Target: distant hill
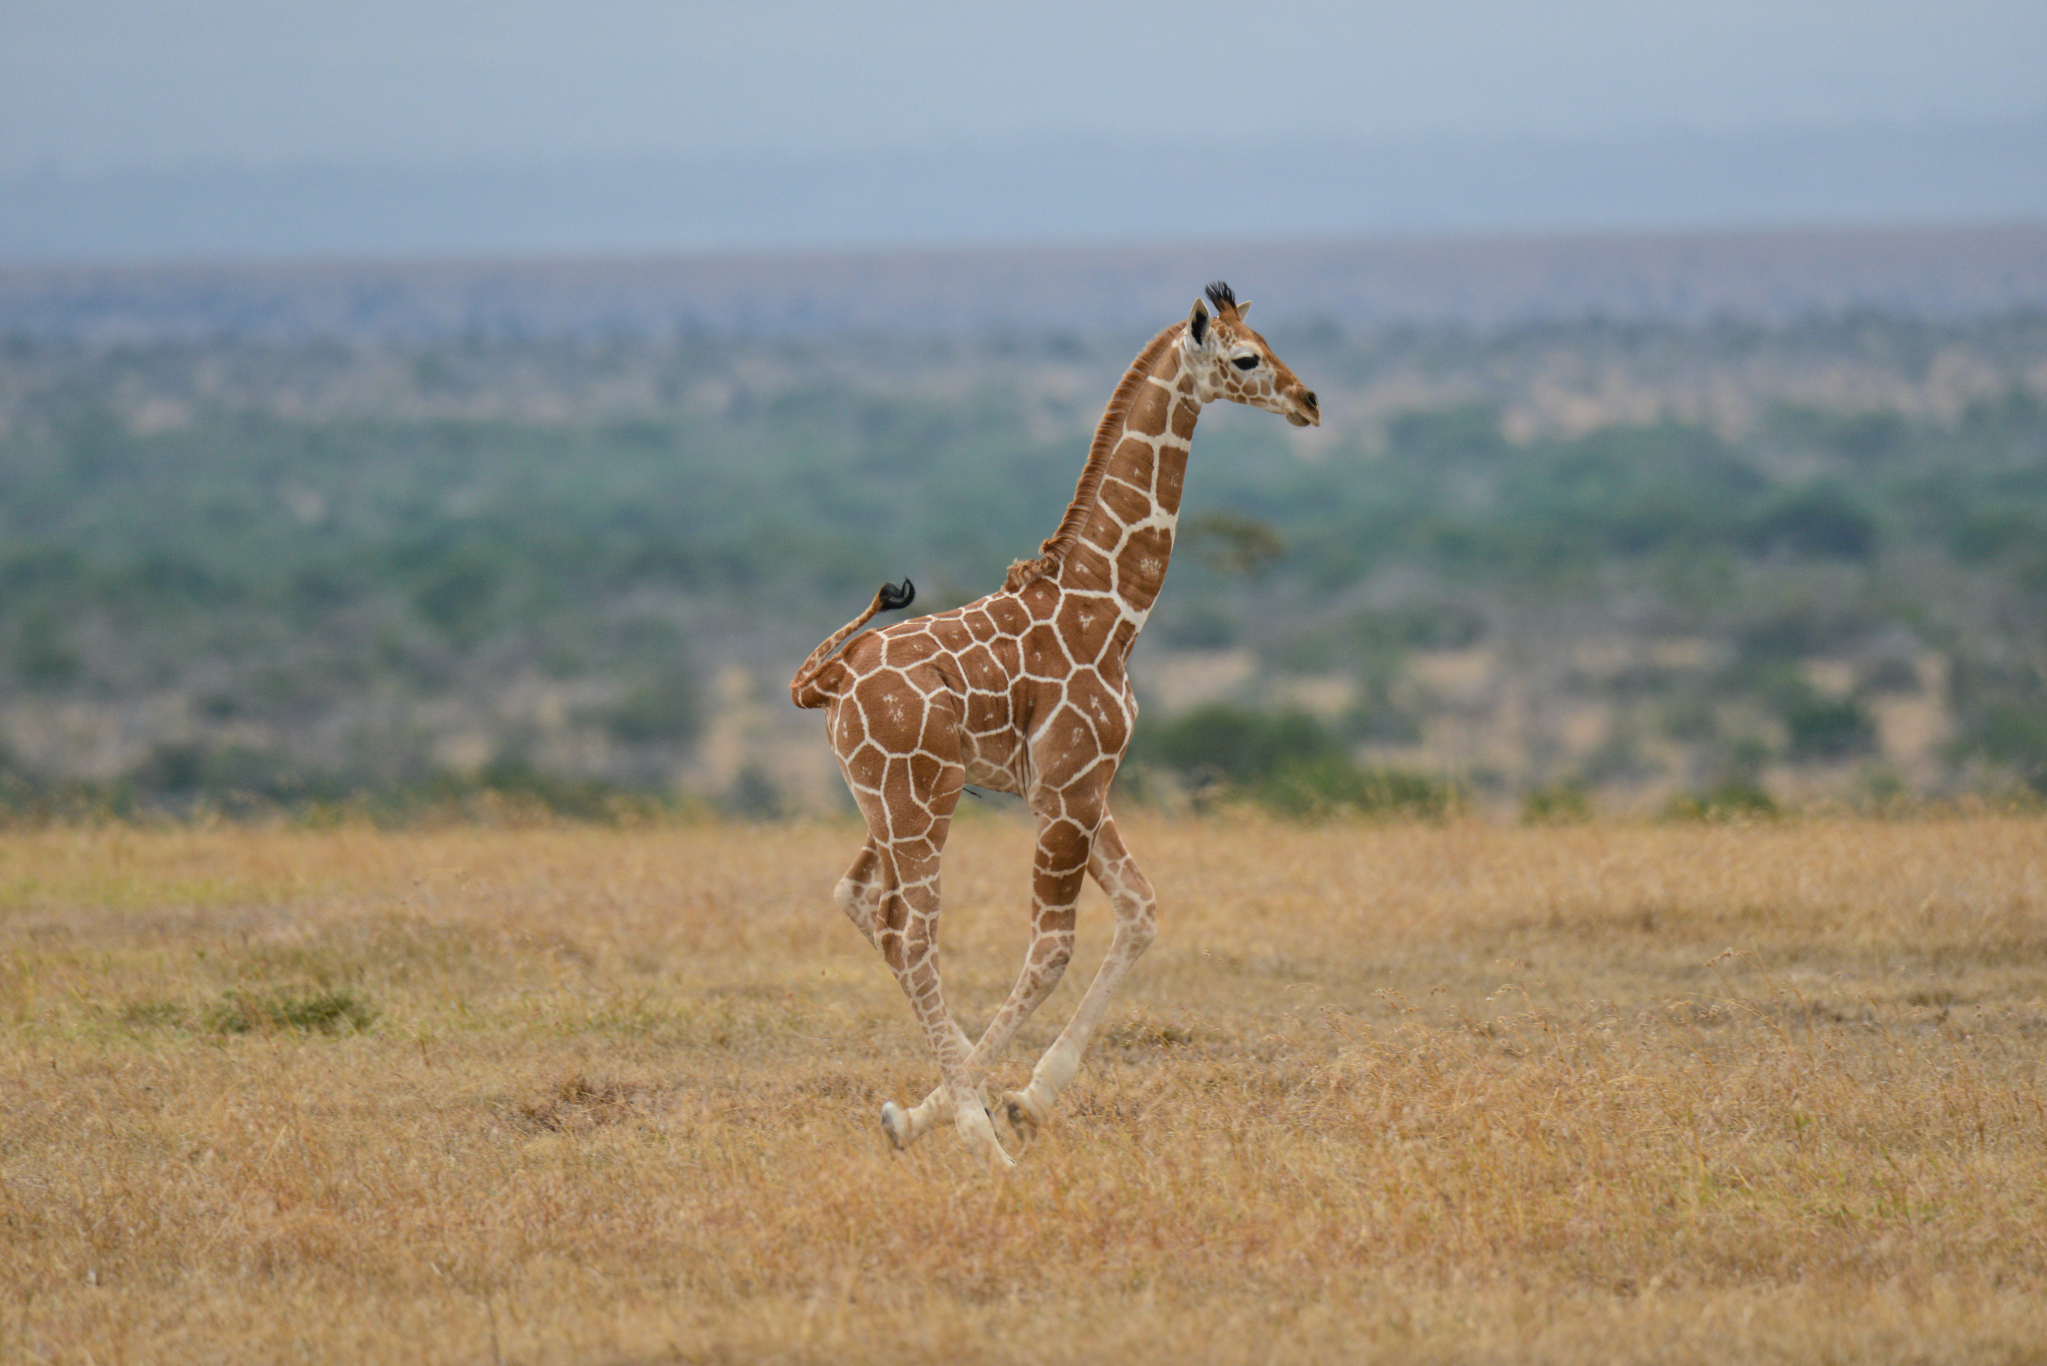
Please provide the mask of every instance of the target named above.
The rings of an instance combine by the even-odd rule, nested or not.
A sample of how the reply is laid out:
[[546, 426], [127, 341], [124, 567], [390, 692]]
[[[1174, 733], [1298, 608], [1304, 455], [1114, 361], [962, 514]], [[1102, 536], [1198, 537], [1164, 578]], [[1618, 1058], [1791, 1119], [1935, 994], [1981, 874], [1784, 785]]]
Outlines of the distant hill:
[[1841, 225], [1982, 225], [2047, 219], [2047, 118], [1705, 129], [1638, 129], [1606, 136], [1378, 139], [1241, 137], [1216, 126], [1193, 138], [1167, 132], [811, 152], [356, 163], [213, 164], [0, 173], [0, 262], [489, 258], [1208, 241], [1338, 240]]
[[321, 337], [429, 342], [453, 337], [726, 335], [766, 339], [852, 333], [974, 335], [1147, 329], [1181, 312], [1206, 280], [1226, 277], [1261, 304], [1260, 321], [1327, 322], [1349, 331], [1407, 324], [1485, 327], [1582, 316], [1684, 322], [1730, 317], [1765, 323], [1861, 311], [1953, 320], [2047, 306], [2047, 222], [1991, 227], [1744, 231], [831, 253], [453, 261], [15, 267], [0, 269], [0, 334], [94, 342], [235, 336], [290, 341]]

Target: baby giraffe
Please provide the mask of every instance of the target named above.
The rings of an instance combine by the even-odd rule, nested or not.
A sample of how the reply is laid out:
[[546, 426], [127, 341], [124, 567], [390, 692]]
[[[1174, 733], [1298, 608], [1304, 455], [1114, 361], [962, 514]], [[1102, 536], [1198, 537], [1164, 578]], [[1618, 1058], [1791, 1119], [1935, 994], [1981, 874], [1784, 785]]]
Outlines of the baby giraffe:
[[[1073, 948], [1076, 902], [1085, 875], [1106, 892], [1117, 918], [1110, 948], [1067, 1026], [1037, 1063], [1025, 1088], [1001, 1096], [1009, 1124], [1023, 1137], [1044, 1122], [1073, 1076], [1115, 990], [1156, 933], [1153, 889], [1125, 847], [1109, 808], [1108, 793], [1138, 712], [1127, 674], [1129, 655], [1167, 575], [1194, 425], [1204, 404], [1222, 398], [1277, 412], [1296, 426], [1320, 425], [1317, 399], [1243, 321], [1249, 305], [1215, 282], [1185, 320], [1160, 331], [1137, 355], [1107, 403], [1071, 505], [1038, 557], [1013, 564], [1000, 591], [965, 606], [854, 637], [877, 614], [909, 605], [914, 589], [885, 583], [864, 613], [821, 643], [790, 682], [795, 706], [827, 709], [827, 737], [868, 828], [868, 839], [837, 886], [835, 899], [895, 972], [938, 1060], [941, 1084], [915, 1108], [885, 1104], [881, 1124], [899, 1149], [945, 1118], [993, 1164], [1012, 1165], [989, 1120], [988, 1069], [1062, 976]], [[976, 1044], [957, 1026], [943, 998], [937, 945], [941, 856], [956, 803], [967, 784], [1022, 795], [1036, 819], [1031, 943], [1016, 983]]]

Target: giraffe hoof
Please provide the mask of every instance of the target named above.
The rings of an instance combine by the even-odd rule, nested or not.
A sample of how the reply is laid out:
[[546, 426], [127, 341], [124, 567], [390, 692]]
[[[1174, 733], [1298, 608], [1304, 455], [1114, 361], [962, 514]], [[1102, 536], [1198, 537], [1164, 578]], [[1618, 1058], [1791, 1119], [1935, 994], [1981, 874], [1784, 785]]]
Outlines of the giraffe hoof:
[[1011, 1128], [1019, 1137], [1026, 1139], [1034, 1137], [1039, 1126], [1040, 1118], [1035, 1112], [1029, 1101], [1022, 1093], [1011, 1091], [1003, 1094], [1004, 1113]]
[[961, 1107], [954, 1124], [963, 1145], [981, 1156], [993, 1170], [1005, 1170], [1014, 1168], [1016, 1164], [997, 1139], [989, 1116], [980, 1106], [977, 1098]]
[[907, 1149], [911, 1140], [909, 1115], [895, 1101], [884, 1103], [881, 1114], [881, 1124], [894, 1149], [899, 1151]]

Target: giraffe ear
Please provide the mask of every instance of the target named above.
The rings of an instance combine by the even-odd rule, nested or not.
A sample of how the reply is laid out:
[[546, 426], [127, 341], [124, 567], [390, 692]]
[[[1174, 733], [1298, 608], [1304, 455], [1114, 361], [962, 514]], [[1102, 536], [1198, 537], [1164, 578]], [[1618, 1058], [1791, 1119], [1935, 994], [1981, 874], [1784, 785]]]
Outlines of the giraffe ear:
[[1239, 302], [1236, 306], [1236, 312], [1240, 320], [1247, 314], [1251, 305], [1249, 300]]
[[1197, 298], [1187, 322], [1187, 332], [1197, 346], [1205, 346], [1209, 338], [1209, 315], [1204, 304]]

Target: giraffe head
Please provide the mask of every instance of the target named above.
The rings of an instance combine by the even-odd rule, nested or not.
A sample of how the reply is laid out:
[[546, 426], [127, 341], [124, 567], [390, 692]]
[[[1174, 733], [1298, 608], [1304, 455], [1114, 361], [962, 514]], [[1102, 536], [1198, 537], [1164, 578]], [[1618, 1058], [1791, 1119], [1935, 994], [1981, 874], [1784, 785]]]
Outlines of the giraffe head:
[[1274, 353], [1262, 337], [1242, 321], [1250, 305], [1248, 300], [1240, 304], [1227, 284], [1215, 281], [1204, 292], [1217, 311], [1212, 318], [1202, 300], [1196, 300], [1181, 336], [1182, 360], [1194, 377], [1197, 394], [1203, 402], [1225, 399], [1279, 413], [1295, 426], [1321, 425], [1317, 398]]

